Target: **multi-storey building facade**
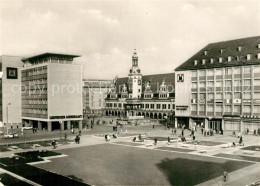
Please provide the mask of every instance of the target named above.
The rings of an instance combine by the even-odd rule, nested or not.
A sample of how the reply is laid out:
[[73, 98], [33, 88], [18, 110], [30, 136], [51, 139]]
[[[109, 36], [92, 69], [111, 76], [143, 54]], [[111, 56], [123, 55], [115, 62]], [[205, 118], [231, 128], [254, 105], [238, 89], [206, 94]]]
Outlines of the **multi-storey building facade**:
[[103, 114], [103, 110], [105, 107], [105, 99], [107, 96], [108, 91], [112, 81], [110, 80], [83, 80], [83, 111], [84, 115], [93, 114], [97, 115], [101, 115]]
[[248, 38], [228, 41], [209, 44], [181, 65], [175, 69], [176, 81], [176, 127], [178, 124], [190, 127], [196, 124], [201, 125], [207, 129], [228, 130], [232, 130], [244, 132], [246, 130], [253, 131], [260, 128], [260, 37], [252, 37]]
[[106, 100], [105, 115], [112, 116], [122, 117], [137, 116], [143, 116], [149, 118], [157, 119], [170, 118], [174, 115], [175, 107], [175, 94], [174, 89], [175, 81], [175, 77], [174, 73], [163, 74], [149, 75], [143, 76], [138, 66], [138, 56], [135, 50], [132, 59], [132, 66], [130, 69], [128, 77], [122, 78], [115, 78], [112, 84]]
[[4, 55], [0, 57], [0, 127], [4, 127], [9, 129], [13, 127], [15, 128], [17, 127], [21, 127], [22, 120], [21, 119], [21, 75], [20, 70], [23, 66], [23, 62], [21, 61], [21, 57], [13, 56], [8, 56]]
[[24, 67], [21, 71], [22, 93], [22, 121], [40, 129], [45, 128], [50, 131], [54, 129], [70, 129], [72, 124], [82, 128], [83, 111], [82, 104], [82, 66], [73, 64], [73, 58], [80, 56], [61, 54], [47, 53], [23, 59]]

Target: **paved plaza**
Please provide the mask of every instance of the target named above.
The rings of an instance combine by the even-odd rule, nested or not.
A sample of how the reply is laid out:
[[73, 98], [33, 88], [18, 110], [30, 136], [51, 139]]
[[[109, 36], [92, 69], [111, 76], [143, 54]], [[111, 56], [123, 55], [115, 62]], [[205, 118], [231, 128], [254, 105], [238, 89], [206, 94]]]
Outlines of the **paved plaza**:
[[[260, 137], [251, 135], [243, 135], [245, 146], [230, 147], [232, 142], [238, 143], [238, 138], [233, 136], [231, 132], [226, 132], [222, 135], [216, 134], [204, 137], [199, 130], [195, 132], [196, 142], [193, 142], [189, 130], [185, 130], [184, 134], [188, 142], [181, 142], [179, 139], [181, 132], [180, 128], [176, 134], [172, 134], [172, 130], [158, 125], [154, 130], [152, 126], [124, 126], [117, 139], [112, 138], [109, 142], [105, 142], [104, 135], [116, 133], [112, 131], [110, 126], [83, 133], [80, 144], [76, 144], [73, 140], [76, 135], [69, 135], [67, 144], [59, 143], [55, 150], [50, 146], [35, 146], [33, 150], [49, 149], [63, 154], [66, 156], [52, 159], [48, 162], [33, 165], [36, 167], [68, 177], [72, 177], [87, 184], [96, 185], [219, 185], [223, 184], [223, 180], [222, 175], [224, 170], [229, 173], [229, 178], [225, 184], [230, 185], [246, 185], [252, 182], [259, 180], [260, 165], [259, 161], [260, 153], [257, 149], [260, 145], [259, 141]], [[19, 148], [15, 149], [9, 148], [8, 151], [1, 152], [1, 157], [7, 157], [15, 153], [31, 150]], [[132, 142], [133, 137], [138, 137], [139, 133], [149, 136], [144, 142]], [[154, 145], [154, 138], [159, 138], [157, 145]], [[26, 183], [31, 184], [30, 180], [23, 179]], [[167, 142], [168, 135], [171, 139], [171, 143]], [[0, 172], [6, 172], [2, 168]], [[17, 180], [22, 178], [18, 175]]]

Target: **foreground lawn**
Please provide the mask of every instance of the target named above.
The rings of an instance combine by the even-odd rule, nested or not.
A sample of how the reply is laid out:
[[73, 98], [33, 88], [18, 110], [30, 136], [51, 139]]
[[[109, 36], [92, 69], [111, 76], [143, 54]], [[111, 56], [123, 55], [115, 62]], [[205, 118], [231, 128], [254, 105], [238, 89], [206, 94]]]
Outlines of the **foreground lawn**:
[[108, 144], [104, 144], [84, 147], [60, 150], [60, 153], [70, 155], [67, 157], [54, 159], [49, 163], [34, 165], [47, 170], [53, 171], [59, 174], [73, 176], [84, 181], [85, 183], [97, 185], [193, 185], [201, 183], [222, 175], [223, 171], [226, 170], [229, 172], [239, 169], [252, 164], [253, 163], [233, 161], [223, 159], [192, 155], [180, 153], [130, 147], [106, 143]]

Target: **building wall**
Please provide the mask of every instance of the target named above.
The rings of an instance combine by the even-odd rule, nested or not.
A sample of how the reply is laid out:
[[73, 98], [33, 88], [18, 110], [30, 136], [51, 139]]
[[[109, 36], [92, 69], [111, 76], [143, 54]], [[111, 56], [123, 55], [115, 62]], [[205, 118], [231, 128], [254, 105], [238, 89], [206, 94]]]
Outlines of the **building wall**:
[[[48, 64], [48, 116], [58, 116], [77, 115], [81, 115], [81, 120], [83, 114], [82, 91], [82, 67], [79, 65], [57, 64]], [[67, 119], [70, 120], [75, 120], [73, 119]]]
[[[21, 93], [20, 89], [21, 85], [21, 72], [20, 70], [23, 65], [22, 60], [21, 62], [21, 57], [9, 56], [2, 56], [2, 70], [3, 74], [2, 79], [2, 124], [7, 122], [7, 110], [6, 108], [9, 102], [10, 104], [8, 107], [8, 123], [13, 125], [14, 126], [18, 124], [21, 124]], [[17, 79], [7, 79], [7, 67], [10, 67], [17, 68], [17, 71], [18, 75]]]
[[[176, 107], [175, 114], [177, 116], [189, 116], [191, 112], [190, 109], [190, 103], [191, 97], [190, 93], [191, 89], [191, 72], [189, 71], [179, 71], [175, 73], [175, 98], [176, 96], [175, 103], [175, 109]], [[178, 81], [178, 76], [181, 76], [179, 75], [183, 75], [184, 78], [183, 81]]]

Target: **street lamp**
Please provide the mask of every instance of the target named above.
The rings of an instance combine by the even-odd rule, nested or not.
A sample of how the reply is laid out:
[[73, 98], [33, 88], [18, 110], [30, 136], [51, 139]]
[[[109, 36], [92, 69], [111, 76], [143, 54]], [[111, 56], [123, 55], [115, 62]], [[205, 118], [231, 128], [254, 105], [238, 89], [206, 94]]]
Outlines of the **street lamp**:
[[7, 124], [6, 122], [7, 133], [8, 135], [8, 109], [10, 104], [11, 106], [11, 103], [8, 103], [6, 108], [7, 116]]

